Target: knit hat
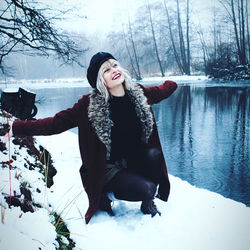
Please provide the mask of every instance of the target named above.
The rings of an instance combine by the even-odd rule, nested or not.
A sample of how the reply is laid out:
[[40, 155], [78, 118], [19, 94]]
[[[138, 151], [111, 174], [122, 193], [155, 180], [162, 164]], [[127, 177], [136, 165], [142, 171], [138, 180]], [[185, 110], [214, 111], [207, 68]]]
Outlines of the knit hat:
[[102, 64], [106, 61], [110, 59], [112, 59], [116, 60], [110, 53], [104, 52], [98, 52], [91, 58], [89, 66], [87, 70], [87, 78], [90, 85], [94, 88], [96, 87], [97, 75], [100, 68]]

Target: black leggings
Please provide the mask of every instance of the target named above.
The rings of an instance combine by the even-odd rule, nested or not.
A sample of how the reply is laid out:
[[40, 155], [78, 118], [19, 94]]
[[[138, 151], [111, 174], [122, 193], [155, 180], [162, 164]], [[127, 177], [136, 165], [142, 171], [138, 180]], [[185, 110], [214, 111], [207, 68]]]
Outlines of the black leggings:
[[104, 193], [113, 192], [116, 199], [131, 201], [139, 201], [153, 199], [156, 192], [157, 186], [163, 179], [163, 175], [162, 164], [163, 158], [160, 150], [156, 148], [152, 147], [149, 147], [138, 150], [135, 154], [127, 158], [127, 168], [123, 169], [114, 176], [104, 187]]

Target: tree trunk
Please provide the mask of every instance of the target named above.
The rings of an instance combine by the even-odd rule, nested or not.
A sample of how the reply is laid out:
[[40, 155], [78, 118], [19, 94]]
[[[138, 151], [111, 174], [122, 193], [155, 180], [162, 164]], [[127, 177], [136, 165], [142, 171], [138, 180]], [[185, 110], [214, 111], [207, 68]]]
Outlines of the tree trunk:
[[139, 62], [136, 50], [134, 41], [133, 36], [131, 25], [130, 20], [129, 21], [129, 30], [132, 46], [134, 55], [136, 64], [137, 72], [137, 80], [142, 80], [140, 69]]
[[232, 19], [234, 27], [235, 36], [238, 53], [239, 61], [242, 65], [243, 64], [242, 59], [241, 53], [241, 49], [239, 39], [237, 26], [235, 13], [234, 6], [234, 0], [231, 0], [231, 5], [232, 15]]
[[134, 73], [136, 77], [136, 79], [139, 78], [138, 74], [134, 66], [134, 64], [132, 56], [130, 52], [130, 51], [127, 41], [126, 36], [124, 30], [123, 31], [123, 36], [124, 40], [128, 55], [129, 55], [130, 62], [132, 69], [132, 70]]
[[183, 68], [184, 73], [186, 74], [190, 74], [190, 73], [188, 69], [186, 56], [186, 52], [184, 40], [182, 28], [181, 22], [180, 11], [179, 4], [179, 0], [176, 1], [177, 5], [177, 16], [178, 26], [180, 49], [182, 62]]
[[237, 4], [238, 16], [239, 30], [239, 39], [241, 48], [242, 50], [242, 26], [241, 17], [241, 13], [240, 0], [237, 0]]
[[151, 10], [149, 4], [147, 4], [148, 12], [149, 12], [150, 22], [152, 34], [153, 41], [154, 43], [154, 47], [157, 59], [160, 69], [162, 77], [164, 77], [165, 76], [161, 61], [159, 55], [158, 49], [156, 41], [154, 28], [153, 23], [151, 12]]
[[214, 50], [214, 58], [216, 61], [217, 57], [217, 39], [216, 32], [217, 34], [216, 29], [217, 26], [216, 23], [215, 5], [213, 8], [213, 34], [214, 42], [213, 40], [214, 44], [213, 42]]
[[178, 54], [177, 51], [175, 44], [172, 30], [170, 20], [170, 18], [167, 6], [166, 5], [166, 0], [164, 0], [164, 5], [167, 16], [168, 23], [170, 36], [171, 41], [174, 54], [177, 65], [182, 74], [184, 73], [183, 71], [183, 67], [182, 65]]
[[241, 24], [242, 32], [242, 47], [241, 45], [242, 53], [242, 57], [243, 65], [246, 65], [246, 53], [245, 38], [245, 21], [244, 12], [244, 8], [243, 4], [244, 6], [243, 0], [241, 0], [241, 18], [242, 26]]
[[201, 29], [200, 28], [200, 32], [199, 30], [198, 33], [200, 40], [202, 48], [203, 54], [204, 65], [206, 69], [207, 62], [207, 58], [209, 57], [206, 44], [205, 42], [203, 33]]
[[249, 63], [250, 59], [250, 40], [249, 27], [248, 12], [248, 0], [246, 0], [246, 14], [245, 12], [246, 19], [246, 23], [247, 35], [247, 39], [248, 49], [247, 47], [248, 53], [248, 60], [247, 60]]
[[187, 28], [186, 26], [187, 32], [186, 30], [187, 34], [186, 32], [187, 46], [187, 63], [188, 75], [190, 75], [190, 46], [189, 31], [189, 0], [187, 0], [187, 5], [186, 20], [186, 24]]

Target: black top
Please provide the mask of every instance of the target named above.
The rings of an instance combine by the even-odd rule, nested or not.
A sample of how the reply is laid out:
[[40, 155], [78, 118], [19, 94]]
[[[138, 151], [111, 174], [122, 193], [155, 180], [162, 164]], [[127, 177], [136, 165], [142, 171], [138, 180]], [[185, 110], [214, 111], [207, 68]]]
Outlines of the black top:
[[110, 102], [111, 114], [111, 118], [114, 124], [111, 131], [111, 161], [115, 161], [128, 156], [132, 151], [132, 154], [141, 143], [141, 123], [139, 119], [136, 114], [135, 107], [126, 93], [125, 96], [119, 97], [112, 96]]

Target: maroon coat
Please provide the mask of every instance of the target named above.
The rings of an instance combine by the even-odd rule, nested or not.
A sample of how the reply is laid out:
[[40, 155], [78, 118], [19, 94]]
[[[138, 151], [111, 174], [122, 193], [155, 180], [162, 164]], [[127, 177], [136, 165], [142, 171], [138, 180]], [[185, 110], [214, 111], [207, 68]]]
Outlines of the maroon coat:
[[[81, 175], [84, 187], [89, 199], [89, 207], [85, 215], [86, 224], [98, 209], [104, 178], [104, 173], [106, 164], [107, 148], [105, 144], [100, 139], [93, 124], [89, 118], [88, 111], [90, 103], [90, 94], [83, 95], [73, 107], [62, 111], [58, 113], [53, 117], [29, 121], [15, 121], [12, 128], [14, 136], [52, 135], [60, 133], [74, 127], [78, 127], [79, 145], [81, 157], [83, 165], [81, 169]], [[155, 104], [168, 97], [176, 90], [177, 84], [172, 81], [166, 81], [163, 85], [145, 88], [144, 86], [139, 85], [143, 90], [144, 94], [146, 97], [149, 105]], [[149, 145], [156, 146], [162, 151], [156, 124], [154, 123], [152, 132], [148, 141]], [[160, 186], [158, 195], [160, 199], [167, 201], [169, 192], [165, 192]], [[163, 166], [166, 180], [169, 184], [167, 169], [164, 161]]]

